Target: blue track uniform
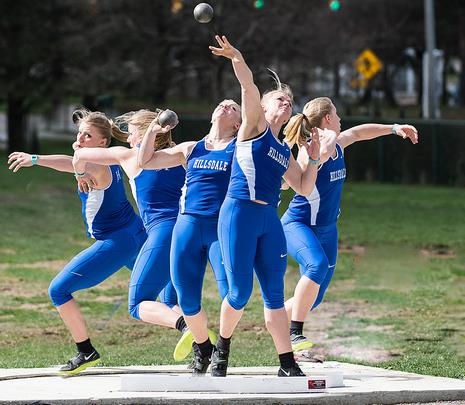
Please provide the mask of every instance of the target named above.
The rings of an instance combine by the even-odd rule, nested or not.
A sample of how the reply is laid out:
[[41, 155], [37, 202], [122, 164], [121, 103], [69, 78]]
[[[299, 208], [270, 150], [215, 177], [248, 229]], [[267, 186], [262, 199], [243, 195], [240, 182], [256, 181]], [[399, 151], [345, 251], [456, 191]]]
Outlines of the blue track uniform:
[[309, 196], [295, 195], [281, 220], [287, 240], [288, 253], [300, 264], [300, 273], [320, 285], [319, 293], [312, 309], [317, 307], [321, 302], [334, 273], [337, 257], [338, 234], [336, 225], [340, 212], [340, 200], [346, 173], [343, 150], [337, 143], [335, 157], [330, 157], [319, 169], [315, 187]]
[[72, 293], [76, 291], [92, 287], [100, 283], [124, 266], [132, 269], [137, 256], [146, 238], [146, 234], [140, 217], [136, 215], [126, 196], [119, 165], [109, 166], [112, 176], [111, 184], [105, 190], [94, 190], [87, 193], [78, 192], [82, 202], [82, 212], [88, 236], [96, 239], [95, 243], [73, 258], [65, 267], [52, 281], [49, 288], [49, 294], [54, 305], [59, 306], [64, 304], [73, 298]]
[[201, 297], [203, 282], [207, 261], [209, 261], [214, 272], [221, 298], [226, 295], [228, 287], [217, 234], [218, 218], [220, 207], [225, 197], [229, 182], [236, 140], [232, 140], [224, 150], [207, 150], [204, 139], [197, 142], [187, 160], [186, 179], [180, 201], [180, 212], [174, 229], [171, 250], [171, 277], [178, 295], [179, 304], [184, 314], [188, 316], [196, 315], [201, 309]]
[[128, 306], [130, 315], [139, 320], [139, 304], [144, 301], [154, 301], [159, 296], [162, 303], [172, 307], [178, 303], [176, 293], [171, 283], [169, 258], [172, 234], [179, 208], [179, 199], [181, 195], [181, 191], [185, 178], [185, 170], [181, 165], [170, 169], [152, 170], [141, 170], [139, 174], [130, 180], [132, 192], [148, 235], [147, 239], [138, 256], [132, 273], [129, 287]]
[[[229, 287], [227, 298], [229, 304], [238, 311], [247, 304], [253, 289], [253, 269], [258, 277], [266, 309], [278, 309], [284, 307], [284, 277], [287, 261], [286, 241], [277, 213], [281, 183], [281, 178], [287, 170], [289, 164], [290, 150], [287, 144], [281, 142], [273, 136], [271, 129], [267, 128], [263, 134], [253, 139], [237, 143], [228, 193], [220, 212], [218, 231]], [[263, 200], [267, 205], [256, 203], [251, 200]]]

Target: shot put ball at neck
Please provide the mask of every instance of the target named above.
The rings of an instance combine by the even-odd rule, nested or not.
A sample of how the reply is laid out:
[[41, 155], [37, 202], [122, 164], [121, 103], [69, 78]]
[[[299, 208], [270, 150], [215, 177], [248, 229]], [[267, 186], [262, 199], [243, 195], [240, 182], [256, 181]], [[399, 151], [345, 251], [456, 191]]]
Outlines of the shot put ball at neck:
[[176, 113], [174, 111], [167, 109], [161, 113], [158, 119], [160, 126], [164, 127], [168, 125], [172, 127], [174, 127], [178, 122], [178, 117]]

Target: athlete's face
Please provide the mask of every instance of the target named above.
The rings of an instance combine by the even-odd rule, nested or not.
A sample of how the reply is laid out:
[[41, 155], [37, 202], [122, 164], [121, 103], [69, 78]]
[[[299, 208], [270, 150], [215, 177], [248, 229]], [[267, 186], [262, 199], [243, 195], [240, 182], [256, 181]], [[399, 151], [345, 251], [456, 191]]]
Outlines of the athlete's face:
[[140, 144], [141, 140], [140, 132], [138, 128], [132, 124], [128, 124], [128, 129], [129, 135], [127, 140], [131, 147], [135, 147]]
[[340, 118], [338, 115], [336, 107], [332, 104], [331, 112], [330, 114], [326, 116], [327, 125], [326, 128], [330, 129], [336, 132], [336, 134], [339, 134], [341, 129]]
[[280, 91], [274, 91], [265, 96], [263, 103], [263, 108], [268, 120], [271, 121], [270, 117], [277, 117], [285, 122], [289, 120], [292, 114], [292, 100], [287, 94]]
[[98, 129], [94, 126], [90, 124], [85, 122], [81, 122], [74, 146], [78, 148], [90, 147], [88, 148], [97, 147], [107, 147], [107, 141], [100, 133]]
[[211, 123], [212, 123], [216, 120], [221, 120], [219, 121], [230, 123], [236, 130], [239, 128], [241, 120], [241, 114], [240, 107], [237, 103], [232, 100], [224, 100], [216, 107], [212, 115]]

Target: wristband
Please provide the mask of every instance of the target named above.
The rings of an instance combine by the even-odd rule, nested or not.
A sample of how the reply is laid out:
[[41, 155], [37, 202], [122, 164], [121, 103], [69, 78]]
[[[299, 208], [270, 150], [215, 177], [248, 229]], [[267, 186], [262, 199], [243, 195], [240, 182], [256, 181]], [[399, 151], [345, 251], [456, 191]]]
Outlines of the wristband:
[[76, 178], [79, 177], [84, 177], [86, 174], [86, 172], [82, 172], [82, 173], [75, 172], [74, 175]]
[[316, 159], [312, 159], [309, 155], [309, 160], [308, 160], [310, 164], [317, 165], [319, 165], [320, 161], [320, 158]]
[[393, 124], [391, 128], [391, 133], [394, 135], [398, 135], [397, 133], [397, 129], [399, 126], [399, 124]]
[[39, 159], [38, 155], [33, 154], [32, 156], [31, 154], [31, 159], [32, 165], [36, 165]]

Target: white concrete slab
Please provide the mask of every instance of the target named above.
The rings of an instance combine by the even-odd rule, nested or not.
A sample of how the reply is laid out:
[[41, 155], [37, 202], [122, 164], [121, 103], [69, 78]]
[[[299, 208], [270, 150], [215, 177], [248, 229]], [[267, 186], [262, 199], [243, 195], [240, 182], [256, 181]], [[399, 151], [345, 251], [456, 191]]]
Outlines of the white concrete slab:
[[258, 393], [264, 394], [275, 393], [306, 393], [325, 392], [325, 388], [338, 387], [343, 387], [343, 377], [342, 373], [334, 372], [329, 373], [323, 373], [311, 374], [306, 377], [280, 378], [276, 376], [242, 375], [229, 375], [227, 378], [206, 376], [191, 376], [179, 374], [145, 374], [121, 375], [121, 390], [135, 392], [212, 392], [236, 394], [239, 393], [245, 394]]
[[[160, 404], [167, 403], [190, 404], [231, 403], [258, 404], [300, 404], [304, 403], [321, 404], [364, 404], [381, 403], [385, 404], [406, 403], [421, 403], [439, 401], [465, 401], [465, 380], [427, 376], [336, 362], [327, 362], [322, 364], [302, 363], [303, 372], [314, 375], [337, 371], [343, 374], [344, 387], [336, 388], [327, 388], [323, 393], [293, 393], [228, 394], [213, 392], [137, 392], [121, 390], [121, 376], [134, 375], [142, 376], [180, 373], [187, 377], [185, 366], [162, 366], [146, 367], [140, 366], [109, 368], [93, 368], [78, 376], [66, 378], [55, 376], [56, 368], [44, 369], [0, 369], [0, 404], [138, 404]], [[278, 367], [254, 367], [252, 368], [230, 368], [231, 379], [238, 375], [275, 376]]]

